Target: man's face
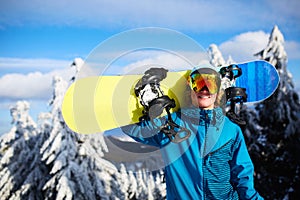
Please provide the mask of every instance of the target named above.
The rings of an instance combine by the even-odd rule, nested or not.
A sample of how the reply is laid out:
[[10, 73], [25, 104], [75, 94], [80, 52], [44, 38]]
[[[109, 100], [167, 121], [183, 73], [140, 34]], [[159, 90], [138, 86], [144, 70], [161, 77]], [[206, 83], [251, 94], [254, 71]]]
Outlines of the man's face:
[[191, 93], [192, 104], [197, 107], [198, 107], [202, 109], [212, 109], [214, 108], [214, 104], [216, 100], [217, 94], [211, 94], [208, 89], [207, 87], [203, 87], [200, 91], [196, 92], [192, 90]]

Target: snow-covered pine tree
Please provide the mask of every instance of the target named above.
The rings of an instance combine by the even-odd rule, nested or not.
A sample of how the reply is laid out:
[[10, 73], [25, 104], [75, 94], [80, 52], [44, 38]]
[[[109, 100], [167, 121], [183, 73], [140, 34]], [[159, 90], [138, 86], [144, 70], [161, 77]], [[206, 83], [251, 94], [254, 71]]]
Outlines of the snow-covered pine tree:
[[166, 199], [166, 186], [164, 178], [164, 174], [163, 170], [158, 170], [160, 171], [156, 173], [155, 179], [155, 183], [156, 187], [154, 189], [154, 198], [157, 200], [161, 200]]
[[148, 191], [145, 180], [146, 180], [147, 174], [145, 171], [146, 170], [141, 170], [136, 173], [137, 181], [137, 188], [136, 199], [147, 199], [148, 195]]
[[[49, 176], [51, 177], [43, 187], [44, 197], [46, 199], [108, 199], [110, 195], [114, 192], [110, 184], [113, 181], [117, 181], [112, 178], [115, 173], [117, 173], [117, 169], [110, 163], [102, 158], [103, 152], [107, 150], [102, 134], [79, 135], [73, 132], [68, 128], [63, 119], [61, 111], [61, 107], [65, 91], [67, 87], [67, 83], [60, 77], [54, 77], [53, 82], [54, 89], [53, 94], [53, 99], [49, 102], [52, 106], [51, 114], [52, 116], [52, 127], [48, 138], [43, 144], [41, 148], [42, 160], [50, 169]], [[77, 74], [79, 70], [79, 66], [75, 66]], [[70, 79], [73, 83], [77, 75], [76, 73], [74, 79]], [[74, 62], [75, 64], [79, 62]]]
[[[135, 198], [136, 190], [136, 178], [131, 172], [131, 176], [128, 175], [125, 166], [121, 164], [120, 169], [117, 169], [112, 163], [108, 161], [103, 158], [104, 155], [103, 152], [108, 152], [108, 148], [105, 142], [103, 134], [98, 133], [96, 134], [82, 135], [78, 135], [81, 141], [79, 145], [79, 153], [81, 157], [86, 157], [85, 159], [81, 159], [82, 167], [84, 162], [85, 163], [83, 168], [85, 169], [91, 180], [90, 180], [93, 184], [97, 200], [98, 199], [130, 199]], [[75, 75], [71, 78], [71, 82], [75, 81], [81, 68], [84, 64], [82, 59], [76, 58], [71, 66], [75, 67], [76, 71]]]
[[[252, 126], [253, 130], [247, 130], [261, 136], [256, 138], [249, 134], [248, 139], [252, 147], [250, 151], [256, 170], [256, 187], [266, 199], [295, 199], [300, 196], [300, 162], [298, 153], [300, 150], [300, 108], [299, 97], [294, 88], [291, 74], [287, 71], [287, 55], [284, 48], [284, 38], [277, 26], [274, 26], [269, 38], [269, 42], [266, 48], [255, 55], [273, 64], [277, 69], [280, 76], [280, 83], [278, 88], [274, 94], [267, 100], [256, 105], [258, 117], [255, 117], [256, 125]], [[247, 122], [253, 123], [251, 117]]]
[[1, 136], [0, 143], [0, 193], [1, 199], [19, 199], [23, 198], [30, 199], [42, 199], [42, 195], [40, 191], [44, 183], [44, 177], [47, 177], [47, 169], [45, 165], [41, 164], [39, 152], [40, 145], [37, 141], [38, 134], [37, 133], [37, 127], [35, 123], [29, 115], [29, 103], [25, 101], [18, 101], [15, 106], [11, 107], [10, 111], [13, 118], [12, 122], [14, 125], [8, 133]]
[[74, 77], [73, 75], [70, 80], [71, 83], [75, 81], [76, 80], [78, 76], [80, 71], [84, 64], [84, 61], [80, 58], [76, 58], [73, 60], [73, 64], [72, 62], [71, 67], [74, 67], [75, 69]]
[[221, 52], [216, 44], [211, 44], [209, 47], [207, 52], [209, 56], [210, 60], [210, 64], [215, 67], [227, 66], [235, 62], [232, 58], [230, 54], [228, 58], [225, 62], [225, 60]]
[[150, 200], [154, 200], [155, 198], [153, 197], [157, 194], [154, 194], [155, 186], [155, 184], [153, 174], [149, 173], [148, 177], [147, 175], [147, 180], [146, 180], [148, 192], [148, 198], [146, 199]]
[[143, 169], [142, 169], [135, 174], [137, 178], [137, 185], [135, 199], [152, 199], [159, 200], [166, 199], [166, 185], [164, 179], [164, 172], [163, 170], [159, 170], [154, 172], [147, 172]]
[[58, 77], [54, 77], [53, 82], [54, 90], [53, 94], [53, 98], [50, 103], [52, 105], [52, 109], [51, 113], [52, 117], [52, 128], [48, 139], [44, 143], [41, 149], [42, 159], [45, 163], [51, 169], [50, 174], [51, 178], [47, 182], [43, 188], [45, 195], [44, 199], [72, 199], [74, 194], [76, 193], [75, 185], [73, 181], [76, 177], [77, 173], [81, 173], [78, 166], [74, 161], [77, 150], [76, 139], [76, 135], [68, 130], [63, 121], [61, 114], [60, 108], [63, 98], [64, 93], [66, 90], [67, 84], [62, 78]]
[[215, 67], [225, 66], [226, 64], [226, 63], [222, 55], [222, 54], [216, 44], [211, 44], [208, 49], [208, 54], [210, 58], [210, 64]]
[[128, 174], [129, 183], [130, 183], [128, 190], [128, 195], [129, 199], [135, 199], [135, 198], [137, 191], [137, 180], [132, 171], [129, 171]]
[[114, 182], [118, 184], [113, 186], [115, 188], [114, 193], [115, 196], [119, 198], [124, 200], [128, 200], [129, 198], [129, 181], [129, 177], [128, 175], [124, 164], [121, 164], [120, 167], [119, 173], [116, 174], [116, 179], [118, 180]]

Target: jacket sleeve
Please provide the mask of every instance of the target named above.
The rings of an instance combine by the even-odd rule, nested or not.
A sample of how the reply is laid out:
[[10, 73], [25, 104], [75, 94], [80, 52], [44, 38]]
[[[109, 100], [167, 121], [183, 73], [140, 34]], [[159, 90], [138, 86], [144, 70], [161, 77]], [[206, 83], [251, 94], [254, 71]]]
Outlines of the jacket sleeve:
[[236, 140], [233, 149], [233, 158], [230, 163], [231, 167], [231, 182], [238, 192], [239, 198], [242, 199], [260, 200], [263, 199], [254, 188], [254, 167], [249, 155], [245, 142], [243, 135], [240, 129], [238, 127]]
[[145, 120], [141, 122], [121, 127], [122, 131], [129, 136], [135, 140], [142, 143], [158, 147], [162, 147], [170, 142], [170, 140], [165, 134], [160, 131], [160, 127], [164, 124], [165, 118], [156, 118], [155, 120], [149, 121]]

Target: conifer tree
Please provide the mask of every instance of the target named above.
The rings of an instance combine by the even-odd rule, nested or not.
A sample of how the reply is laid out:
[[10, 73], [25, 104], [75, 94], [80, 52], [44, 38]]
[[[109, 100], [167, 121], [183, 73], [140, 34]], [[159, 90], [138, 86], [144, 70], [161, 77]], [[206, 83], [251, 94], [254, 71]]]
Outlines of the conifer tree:
[[[252, 126], [252, 131], [248, 127], [246, 131], [254, 134], [248, 134], [248, 141], [250, 149], [250, 153], [256, 168], [256, 185], [262, 196], [268, 199], [295, 199], [300, 196], [299, 190], [300, 172], [300, 162], [298, 153], [300, 149], [300, 108], [299, 97], [294, 88], [291, 74], [287, 71], [287, 55], [284, 48], [284, 37], [276, 25], [271, 32], [267, 47], [255, 55], [269, 62], [275, 66], [280, 76], [280, 81], [279, 86], [274, 94], [268, 99], [263, 102], [256, 105], [257, 115], [253, 114], [251, 116], [255, 119], [256, 125]], [[248, 118], [248, 122], [253, 124], [253, 119]]]
[[210, 64], [215, 67], [217, 67], [224, 66], [226, 63], [224, 59], [220, 50], [219, 49], [216, 44], [211, 44], [208, 49], [208, 53], [210, 58]]
[[15, 106], [12, 106], [10, 110], [13, 120], [12, 122], [14, 125], [8, 133], [1, 136], [0, 143], [0, 193], [1, 199], [18, 199], [22, 198], [31, 199], [41, 199], [42, 197], [40, 192], [45, 180], [41, 177], [46, 177], [48, 168], [40, 163], [39, 144], [35, 142], [38, 136], [39, 136], [37, 132], [37, 126], [29, 114], [30, 104], [26, 101], [18, 101]]
[[43, 188], [45, 199], [91, 199], [108, 198], [109, 195], [114, 192], [109, 182], [117, 180], [111, 178], [118, 170], [110, 163], [102, 158], [103, 154], [103, 150], [107, 150], [102, 134], [81, 135], [73, 132], [68, 128], [63, 119], [61, 111], [61, 107], [64, 95], [68, 84], [60, 77], [54, 77], [53, 82], [54, 89], [53, 93], [53, 97], [50, 103], [52, 106], [51, 114], [52, 120], [52, 125], [49, 137], [43, 144], [41, 148], [42, 160], [50, 169], [49, 174], [50, 178], [47, 181]]
[[128, 173], [128, 177], [130, 185], [129, 184], [128, 193], [129, 199], [135, 199], [137, 192], [137, 180], [132, 171], [129, 171]]

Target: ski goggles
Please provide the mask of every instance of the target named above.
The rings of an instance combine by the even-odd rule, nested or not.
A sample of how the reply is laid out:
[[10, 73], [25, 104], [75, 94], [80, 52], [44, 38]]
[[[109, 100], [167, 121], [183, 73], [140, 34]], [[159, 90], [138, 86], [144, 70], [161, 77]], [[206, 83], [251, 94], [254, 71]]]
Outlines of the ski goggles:
[[192, 90], [196, 91], [194, 92], [199, 92], [206, 86], [211, 94], [215, 94], [218, 92], [219, 88], [219, 81], [220, 81], [219, 77], [215, 74], [208, 74], [192, 73], [189, 77], [189, 84]]

